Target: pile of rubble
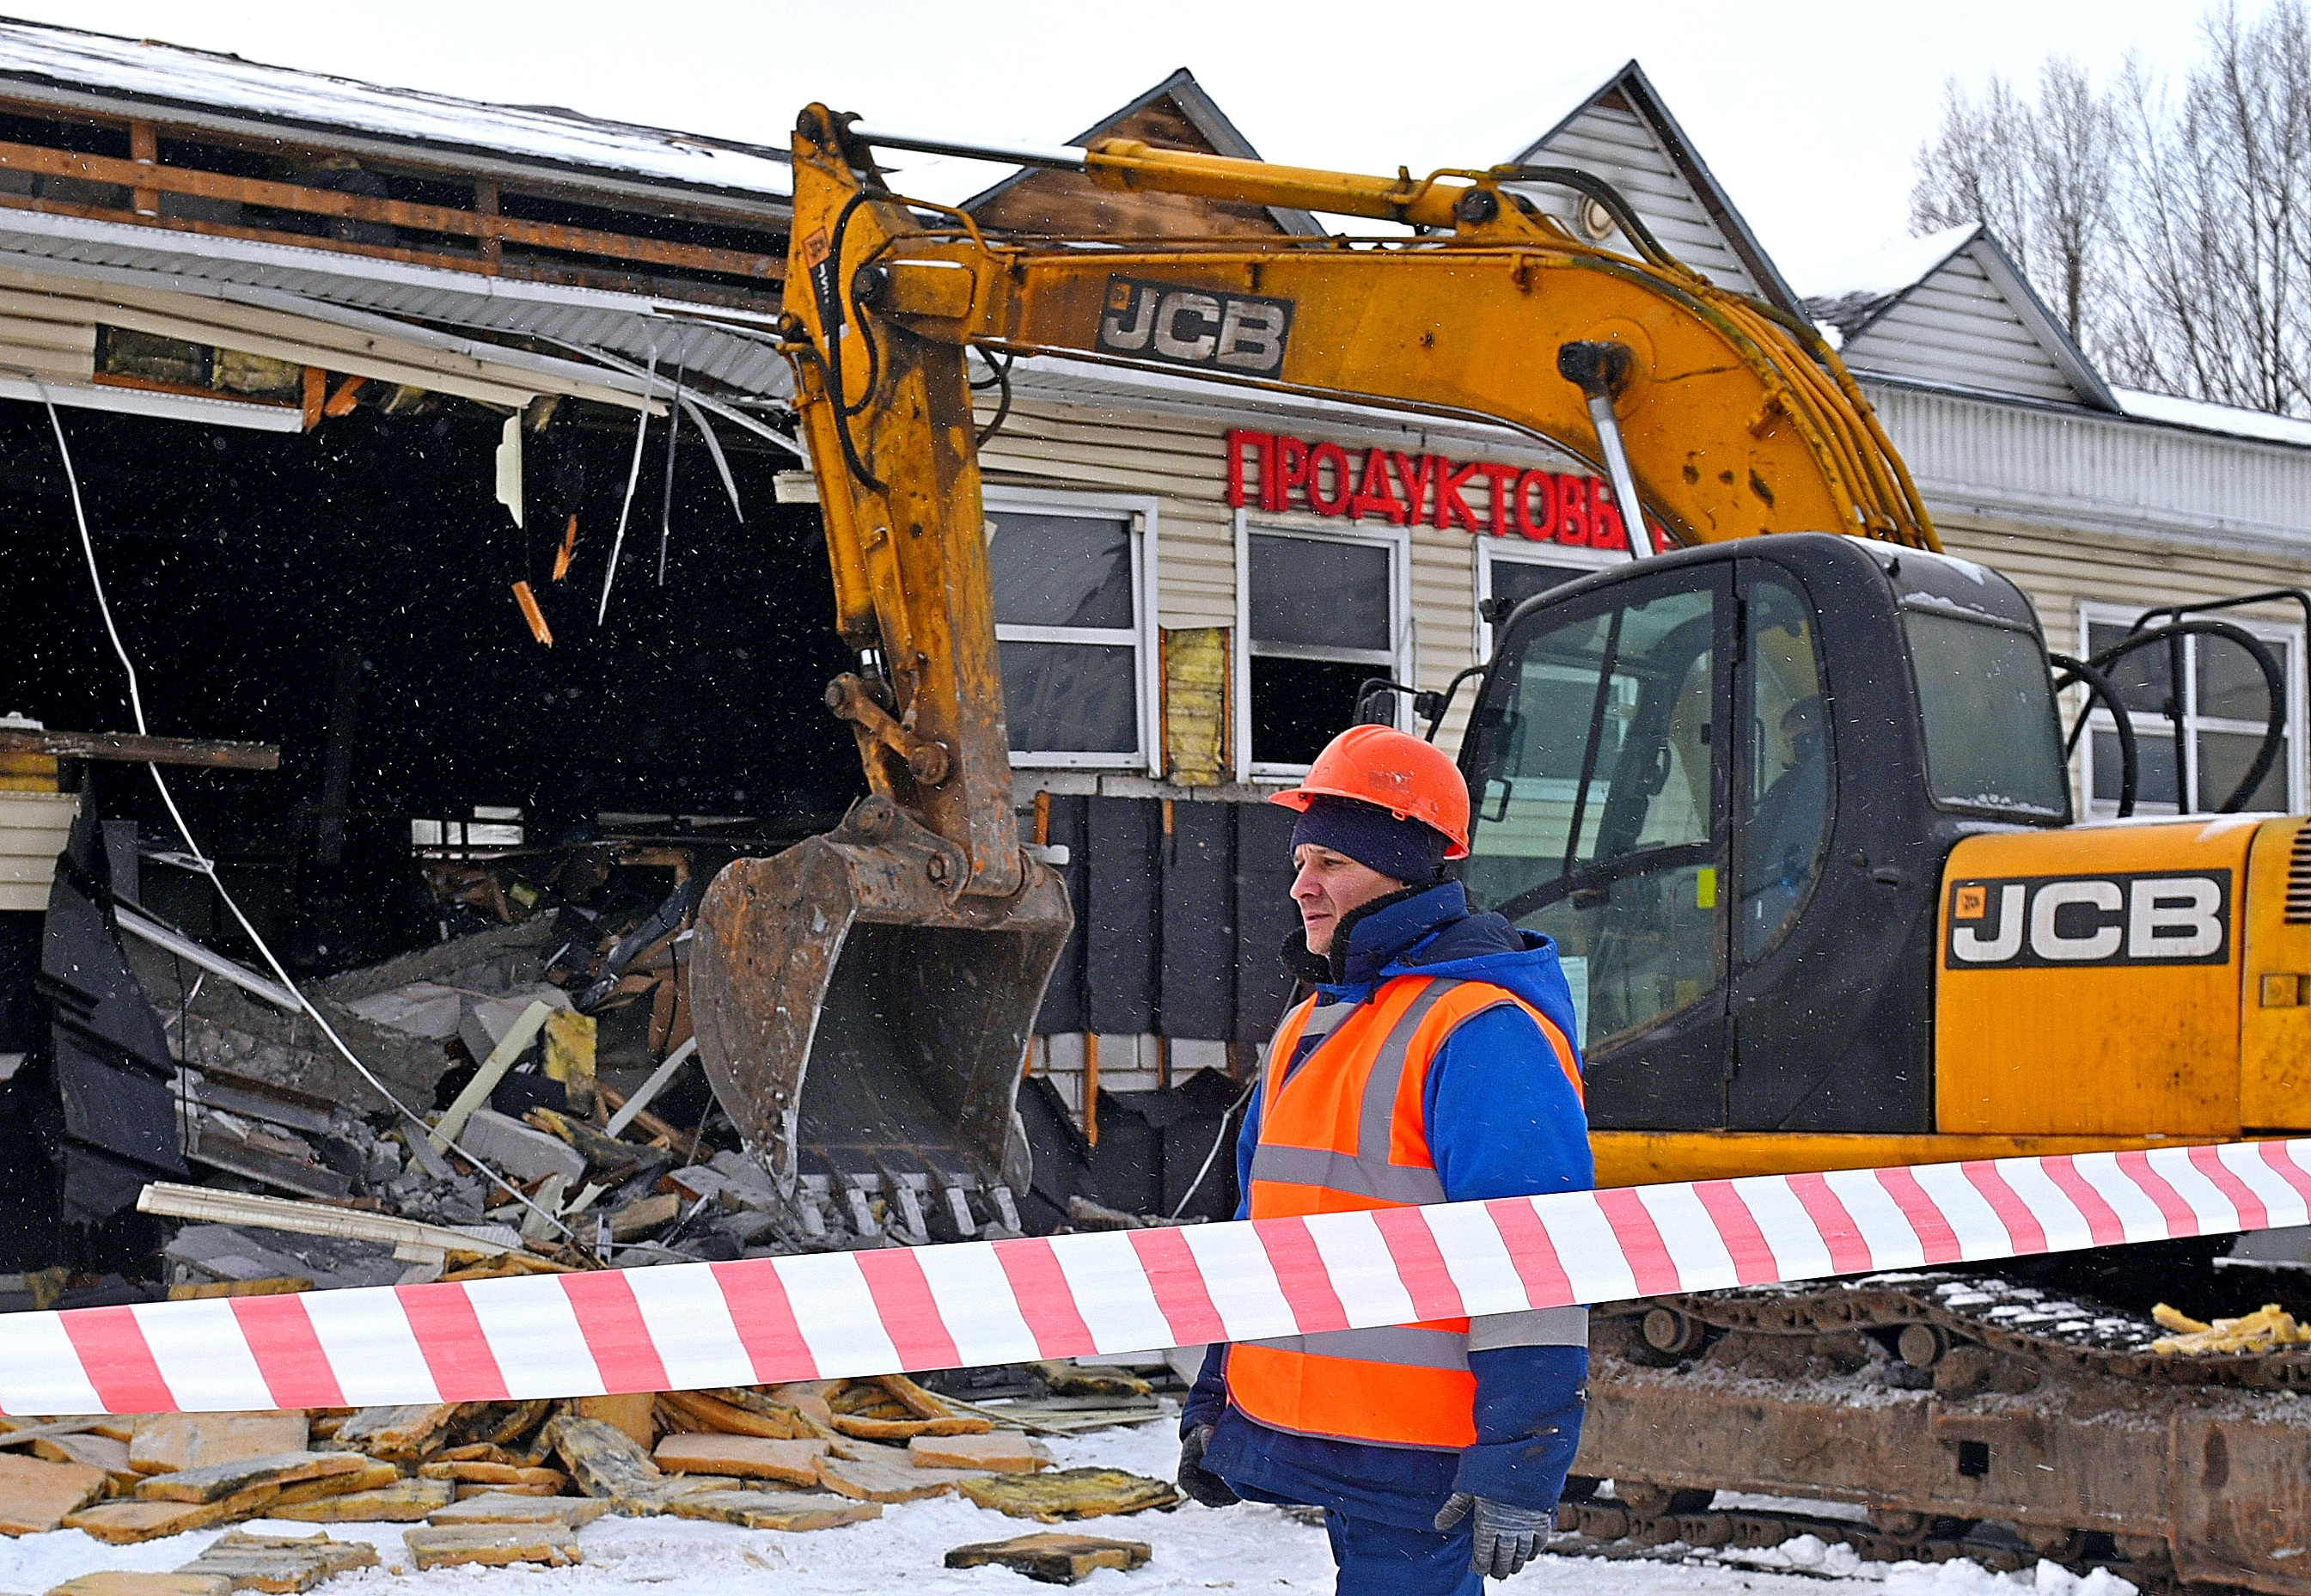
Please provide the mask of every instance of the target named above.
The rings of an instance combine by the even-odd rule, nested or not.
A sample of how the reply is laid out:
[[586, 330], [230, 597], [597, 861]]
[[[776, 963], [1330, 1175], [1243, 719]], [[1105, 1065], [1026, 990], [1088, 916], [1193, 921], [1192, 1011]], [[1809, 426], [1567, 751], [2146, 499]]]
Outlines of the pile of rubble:
[[[1048, 1524], [1173, 1506], [1179, 1498], [1168, 1484], [1109, 1469], [1054, 1470], [1050, 1452], [996, 1409], [946, 1399], [902, 1376], [589, 1399], [238, 1414], [10, 1418], [0, 1436], [0, 1535], [74, 1529], [121, 1546], [249, 1519], [327, 1523], [406, 1523], [408, 1557], [419, 1569], [458, 1564], [562, 1565], [580, 1560], [574, 1532], [600, 1514], [664, 1515], [763, 1530], [810, 1531], [876, 1518], [890, 1504], [956, 1493], [983, 1508]], [[292, 1571], [263, 1590], [291, 1591], [376, 1560], [365, 1545], [240, 1534], [216, 1543], [183, 1574], [230, 1573], [222, 1563], [252, 1558]]]

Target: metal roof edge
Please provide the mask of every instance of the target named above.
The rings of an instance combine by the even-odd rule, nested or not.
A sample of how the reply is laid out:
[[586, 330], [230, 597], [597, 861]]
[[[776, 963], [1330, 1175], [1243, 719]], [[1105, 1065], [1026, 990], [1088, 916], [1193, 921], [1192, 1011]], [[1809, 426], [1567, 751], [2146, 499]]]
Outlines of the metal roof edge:
[[1867, 317], [1853, 329], [1843, 333], [1839, 347], [1841, 357], [1859, 339], [1865, 336], [1886, 315], [1906, 300], [1908, 296], [1946, 266], [1951, 258], [1967, 249], [1986, 231], [1986, 224], [1975, 222], [1972, 231], [1958, 240], [1931, 266], [1913, 278], [1910, 283], [1885, 297]]
[[1974, 257], [2071, 381], [2087, 397], [2092, 407], [2120, 415], [2125, 413], [2084, 352], [2047, 308], [1991, 229], [1985, 223], [1960, 248]]

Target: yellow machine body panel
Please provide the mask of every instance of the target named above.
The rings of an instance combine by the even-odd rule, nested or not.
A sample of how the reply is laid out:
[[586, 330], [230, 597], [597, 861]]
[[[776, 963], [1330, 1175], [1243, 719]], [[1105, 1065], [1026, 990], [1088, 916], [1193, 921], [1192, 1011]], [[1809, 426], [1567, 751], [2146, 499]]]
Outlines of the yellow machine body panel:
[[2210, 816], [2157, 823], [2129, 822], [1968, 837], [1956, 846], [1945, 869], [1940, 914], [1935, 1048], [1937, 1128], [1945, 1134], [2089, 1137], [2163, 1136], [2179, 1139], [2236, 1135], [2241, 1116], [2241, 929], [2257, 836], [2295, 824], [2248, 816]]
[[2246, 959], [2240, 994], [2240, 1120], [2246, 1129], [2298, 1132], [2311, 1127], [2311, 824], [2296, 817], [2267, 823], [2258, 830], [2249, 860], [2245, 925]]

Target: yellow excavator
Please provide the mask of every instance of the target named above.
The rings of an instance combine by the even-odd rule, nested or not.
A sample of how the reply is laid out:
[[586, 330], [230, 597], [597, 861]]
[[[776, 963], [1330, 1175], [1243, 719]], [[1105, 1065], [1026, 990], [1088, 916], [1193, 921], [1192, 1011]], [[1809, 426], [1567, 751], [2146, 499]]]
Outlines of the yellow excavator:
[[[2075, 822], [2053, 667], [2030, 605], [1998, 573], [1949, 555], [1862, 394], [1811, 327], [1675, 262], [1613, 189], [1585, 171], [1530, 166], [1368, 178], [1108, 142], [1086, 148], [998, 146], [908, 135], [811, 106], [794, 136], [795, 219], [782, 332], [820, 496], [842, 636], [860, 661], [826, 696], [856, 733], [871, 789], [833, 833], [719, 875], [703, 900], [691, 980], [700, 1051], [725, 1110], [832, 1242], [1015, 1231], [1028, 1156], [1013, 1104], [1035, 1008], [1072, 919], [1062, 886], [1014, 816], [966, 355], [1060, 354], [1506, 424], [1586, 458], [1609, 479], [1641, 559], [1547, 592], [1503, 616], [1459, 756], [1478, 812], [1467, 878], [1472, 898], [1555, 938], [1577, 988], [1600, 1185], [2209, 1141], [2311, 1129], [2311, 839], [2301, 818], [2232, 814], [2114, 825]], [[2137, 1320], [2070, 1302], [2062, 1281], [2009, 1269], [1601, 1307], [1582, 1471], [1615, 1487], [1566, 1503], [1561, 1526], [1595, 1540], [1772, 1545], [1804, 1529], [1879, 1556], [2046, 1556], [2153, 1583], [2179, 1578], [2311, 1594], [2311, 1419], [2275, 1395], [2311, 1382], [2311, 1357], [2283, 1349], [2200, 1362], [2157, 1352]], [[1386, 221], [1386, 239], [991, 239], [965, 214], [892, 193], [876, 148], [976, 156], [1081, 171], [1098, 184]], [[2128, 641], [2159, 647], [2193, 629], [2232, 637], [2264, 668], [2274, 715], [2233, 801], [2272, 769], [2285, 694], [2270, 656], [2227, 622], [2185, 618]], [[1634, 255], [1584, 241], [1533, 202], [1557, 189], [1602, 205]], [[2059, 665], [2115, 708], [2107, 658]]]

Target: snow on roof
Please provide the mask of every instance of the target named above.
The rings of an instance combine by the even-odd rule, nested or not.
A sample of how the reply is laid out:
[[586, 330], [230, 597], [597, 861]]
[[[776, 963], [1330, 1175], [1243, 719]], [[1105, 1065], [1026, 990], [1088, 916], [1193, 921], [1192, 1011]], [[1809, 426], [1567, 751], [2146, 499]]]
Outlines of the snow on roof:
[[2311, 422], [2211, 403], [2115, 387], [2112, 390], [2124, 413], [2134, 418], [2235, 436], [2311, 448]]
[[784, 198], [791, 195], [791, 174], [783, 153], [592, 118], [557, 108], [498, 106], [249, 62], [237, 57], [15, 21], [0, 21], [0, 81], [34, 82], [183, 107], [252, 116], [312, 127], [349, 130], [438, 146], [450, 146], [564, 167], [629, 174], [692, 187]]
[[1801, 270], [1795, 286], [1806, 301], [1858, 299], [1882, 300], [1903, 292], [1927, 277], [1981, 231], [1979, 222], [1967, 222], [1899, 242], [1866, 254]]

